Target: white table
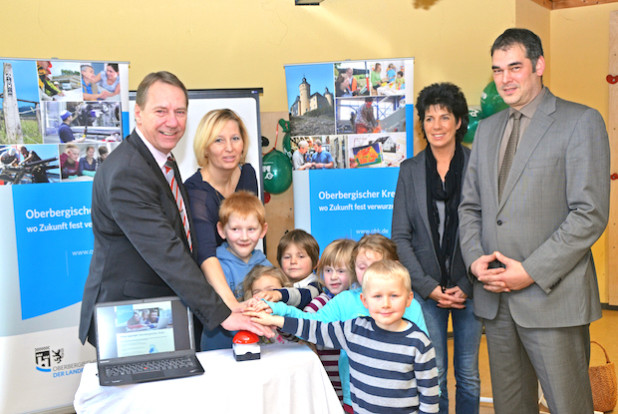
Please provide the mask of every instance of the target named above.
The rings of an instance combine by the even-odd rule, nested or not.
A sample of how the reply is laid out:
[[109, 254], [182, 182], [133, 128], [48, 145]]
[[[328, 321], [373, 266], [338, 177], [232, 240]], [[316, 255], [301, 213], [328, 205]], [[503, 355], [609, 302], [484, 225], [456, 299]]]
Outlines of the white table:
[[204, 375], [184, 378], [121, 386], [99, 386], [96, 363], [85, 364], [80, 384], [74, 400], [76, 413], [214, 413], [317, 414], [342, 413], [341, 405], [318, 357], [305, 345], [292, 344], [280, 345], [262, 345], [260, 360], [236, 362], [231, 350], [221, 350], [198, 353], [198, 357], [206, 371]]

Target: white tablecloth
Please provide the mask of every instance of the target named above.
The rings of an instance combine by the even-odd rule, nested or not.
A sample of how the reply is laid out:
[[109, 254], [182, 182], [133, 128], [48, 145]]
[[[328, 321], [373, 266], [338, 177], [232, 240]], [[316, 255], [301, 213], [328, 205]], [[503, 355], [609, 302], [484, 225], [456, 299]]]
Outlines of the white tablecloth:
[[197, 353], [206, 373], [200, 376], [130, 385], [103, 387], [99, 385], [96, 363], [85, 364], [80, 384], [74, 400], [74, 406], [77, 413], [214, 413], [316, 414], [343, 413], [341, 405], [317, 356], [305, 345], [290, 344], [261, 346], [261, 360], [236, 362], [231, 349]]

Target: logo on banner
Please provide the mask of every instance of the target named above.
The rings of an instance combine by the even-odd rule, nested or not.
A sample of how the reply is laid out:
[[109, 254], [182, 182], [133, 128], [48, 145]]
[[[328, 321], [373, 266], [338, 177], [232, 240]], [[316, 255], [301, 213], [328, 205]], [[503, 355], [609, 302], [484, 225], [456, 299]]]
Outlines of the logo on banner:
[[52, 373], [54, 378], [58, 378], [81, 373], [85, 364], [93, 361], [83, 361], [75, 363], [62, 364], [65, 358], [64, 348], [55, 349], [49, 346], [47, 346], [34, 348], [35, 360], [35, 366], [36, 370], [47, 373]]
[[59, 364], [62, 360], [64, 356], [64, 350], [65, 349], [61, 348], [56, 351], [53, 351], [52, 349], [52, 357], [54, 361], [54, 362]]
[[51, 372], [51, 361], [50, 346], [38, 348], [35, 349], [35, 355], [36, 369], [43, 372]]

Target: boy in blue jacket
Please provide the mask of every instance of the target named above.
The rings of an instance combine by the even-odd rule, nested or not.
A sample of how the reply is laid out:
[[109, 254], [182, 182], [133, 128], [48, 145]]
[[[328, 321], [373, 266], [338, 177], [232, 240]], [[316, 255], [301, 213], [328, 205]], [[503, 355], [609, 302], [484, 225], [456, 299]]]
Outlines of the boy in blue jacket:
[[[257, 265], [272, 266], [262, 251], [256, 249], [257, 244], [266, 234], [268, 226], [265, 220], [265, 210], [261, 201], [252, 193], [245, 191], [239, 191], [229, 196], [223, 201], [219, 210], [219, 219], [217, 226], [218, 234], [226, 241], [216, 249], [216, 256], [220, 263], [229, 288], [231, 292], [239, 302], [244, 299], [243, 282], [246, 275]], [[211, 331], [204, 331], [202, 337], [202, 351], [208, 350], [231, 348], [234, 333], [218, 327]]]

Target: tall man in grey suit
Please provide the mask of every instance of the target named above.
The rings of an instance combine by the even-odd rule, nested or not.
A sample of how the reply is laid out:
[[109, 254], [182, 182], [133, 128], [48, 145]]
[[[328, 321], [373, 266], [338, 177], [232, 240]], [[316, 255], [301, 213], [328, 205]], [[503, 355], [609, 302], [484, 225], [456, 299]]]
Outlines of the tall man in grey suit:
[[597, 280], [590, 248], [606, 227], [609, 211], [609, 144], [603, 119], [596, 110], [555, 97], [541, 82], [545, 67], [541, 40], [533, 33], [524, 29], [508, 29], [496, 39], [491, 49], [494, 80], [500, 95], [510, 107], [482, 121], [478, 127], [464, 183], [459, 211], [462, 254], [474, 279], [475, 314], [484, 320], [487, 335], [495, 412], [517, 414], [538, 413], [537, 377], [540, 382], [551, 412], [559, 414], [587, 414], [593, 411], [588, 371], [589, 355], [589, 323], [601, 317]]
[[[205, 326], [212, 329], [220, 324], [227, 330], [250, 329], [259, 334], [272, 335], [238, 312], [231, 312], [207, 282], [192, 255], [196, 245], [190, 213], [181, 211], [165, 174], [168, 157], [184, 134], [187, 117], [188, 97], [186, 88], [176, 76], [166, 71], [148, 74], [138, 87], [135, 110], [136, 130], [110, 154], [97, 172], [93, 186], [92, 215], [94, 238], [94, 250], [84, 291], [79, 332], [80, 341], [95, 344], [93, 317], [95, 303], [102, 302], [175, 295], [179, 296]], [[177, 183], [176, 189], [184, 201], [188, 199], [174, 161], [170, 167]]]

